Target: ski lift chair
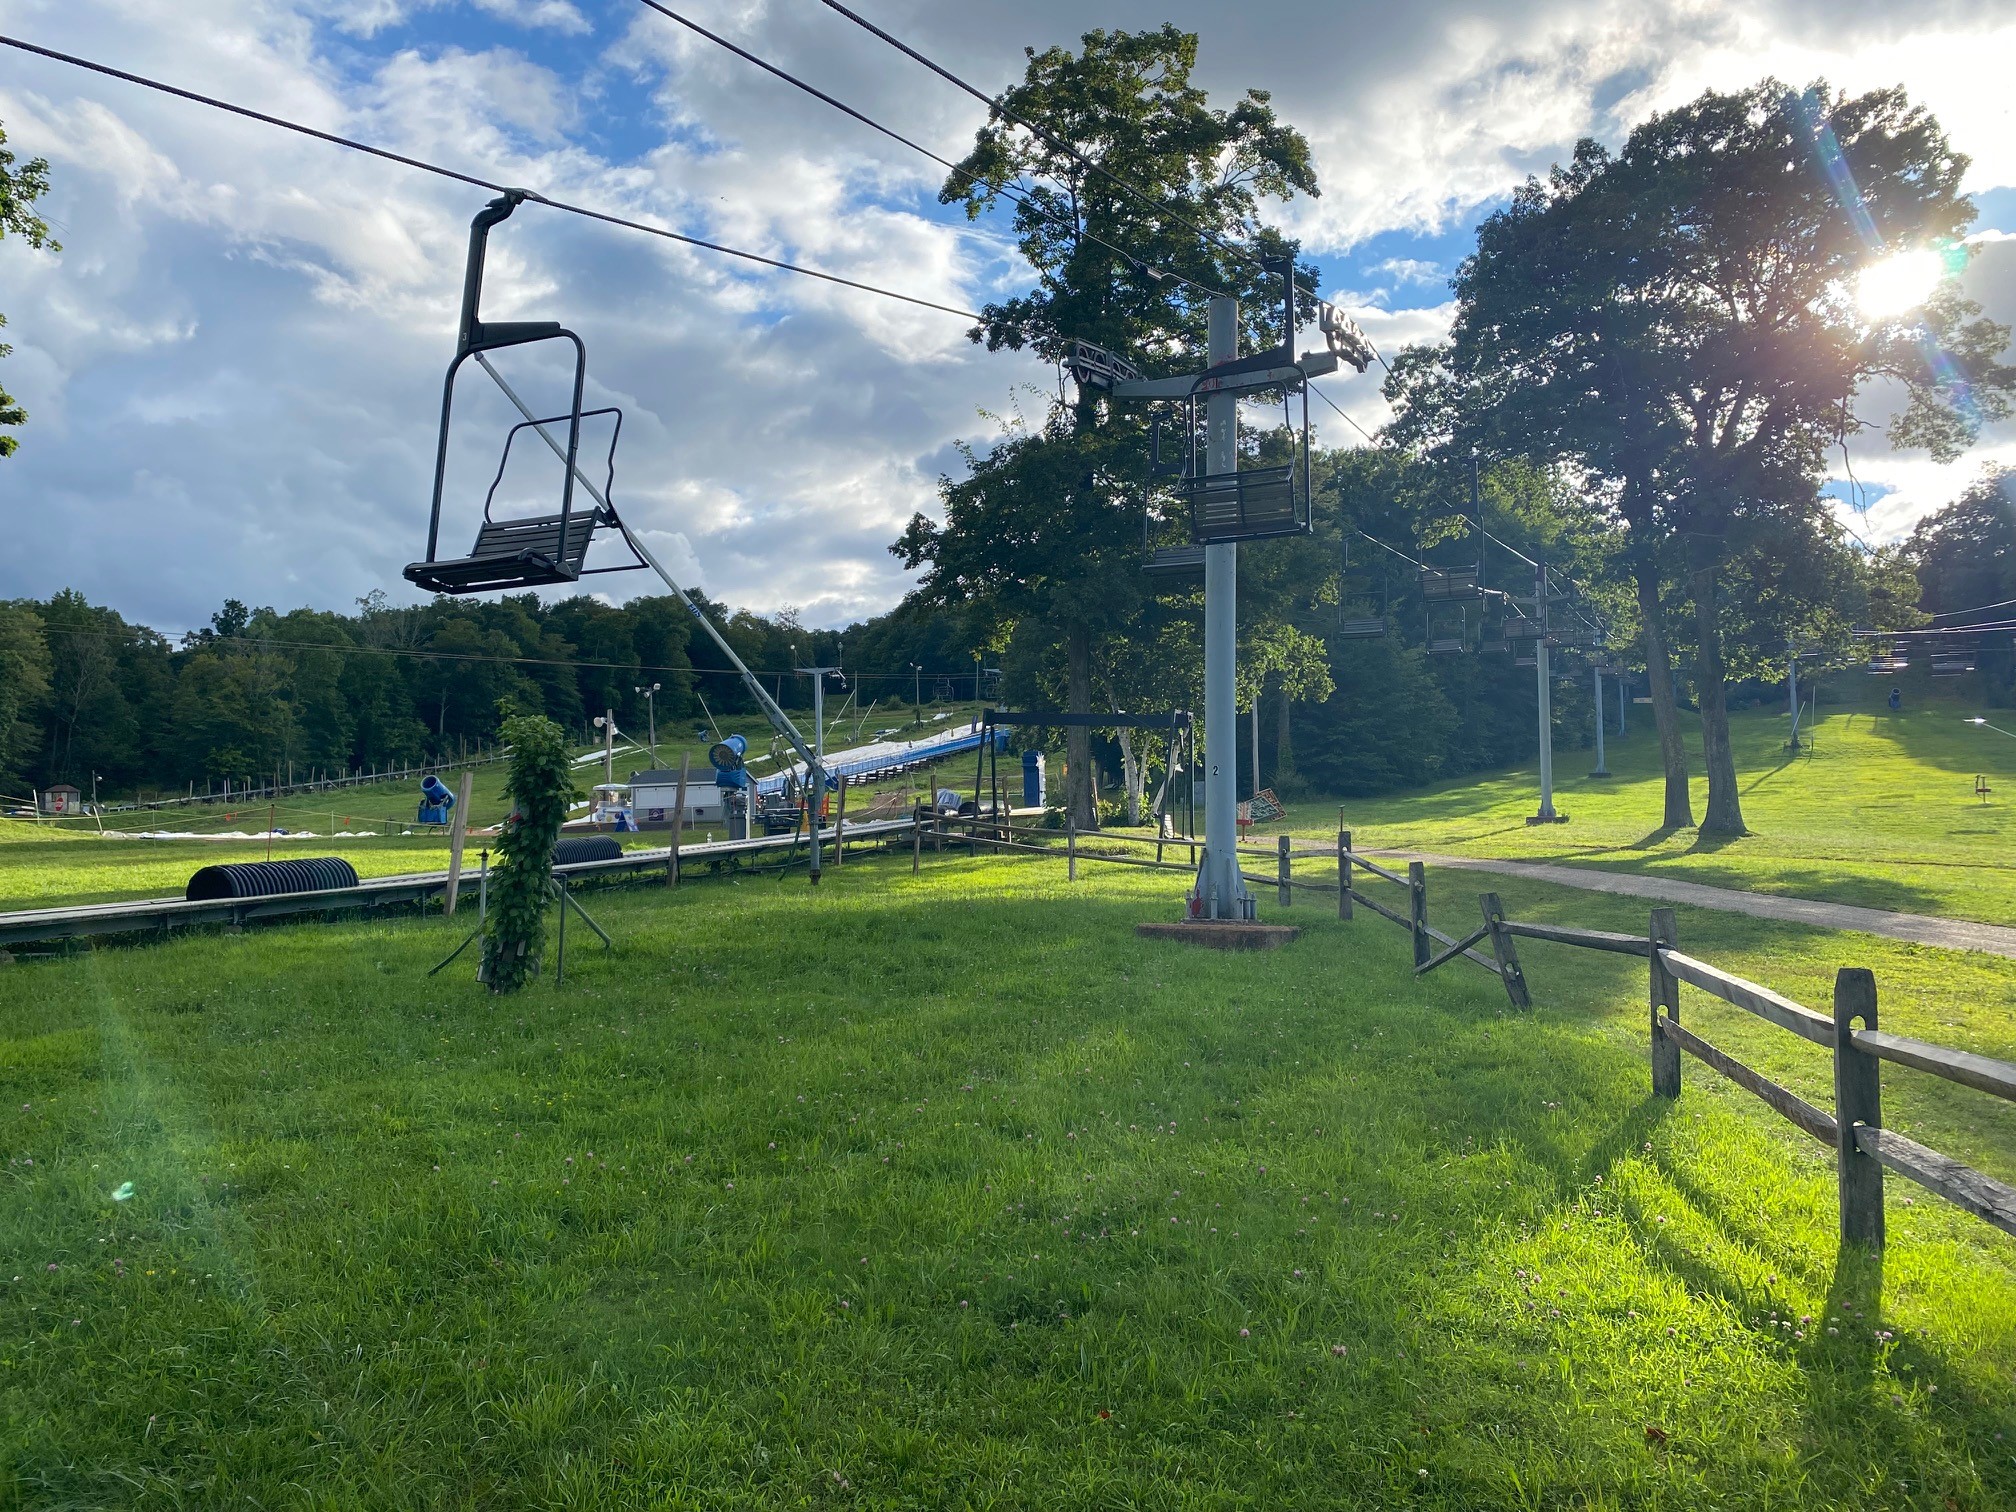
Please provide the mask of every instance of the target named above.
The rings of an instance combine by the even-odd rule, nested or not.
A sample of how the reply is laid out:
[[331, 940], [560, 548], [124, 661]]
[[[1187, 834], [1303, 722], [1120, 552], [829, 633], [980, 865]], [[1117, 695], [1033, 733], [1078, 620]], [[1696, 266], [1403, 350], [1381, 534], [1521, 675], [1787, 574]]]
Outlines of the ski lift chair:
[[1383, 638], [1389, 633], [1388, 622], [1382, 617], [1341, 619], [1334, 633], [1336, 639], [1353, 640]]
[[1143, 572], [1151, 577], [1194, 578], [1201, 576], [1204, 570], [1204, 546], [1192, 544], [1154, 549], [1143, 563]]
[[1484, 596], [1480, 586], [1478, 569], [1472, 565], [1443, 568], [1425, 565], [1421, 569], [1421, 585], [1423, 597], [1431, 602], [1456, 602], [1480, 599]]
[[1425, 611], [1425, 647], [1430, 655], [1450, 655], [1467, 653], [1470, 648], [1469, 604], [1461, 601], [1431, 601]]
[[[575, 492], [583, 420], [613, 414], [620, 435], [621, 413], [612, 407], [584, 412], [585, 346], [576, 334], [554, 321], [486, 322], [479, 316], [488, 232], [524, 202], [526, 191], [510, 190], [488, 203], [472, 220], [456, 352], [445, 378], [426, 556], [404, 568], [404, 576], [417, 585], [443, 594], [467, 594], [499, 589], [519, 589], [575, 582], [585, 572], [623, 571], [645, 566], [641, 558], [609, 568], [587, 569], [584, 560], [597, 527], [621, 527], [604, 487], [602, 502], [590, 509], [576, 509]], [[483, 519], [468, 555], [443, 559], [438, 548], [446, 476], [455, 379], [464, 362], [490, 351], [562, 340], [573, 347], [572, 402], [566, 414], [521, 422], [508, 433], [498, 471], [485, 498]], [[549, 429], [565, 421], [564, 473], [559, 512], [529, 517], [496, 518], [496, 499], [518, 432], [534, 428], [555, 450], [563, 450]], [[614, 433], [609, 452], [609, 480], [613, 484]]]
[[1294, 437], [1292, 458], [1288, 465], [1215, 474], [1193, 471], [1185, 480], [1194, 542], [1204, 546], [1305, 534], [1310, 532], [1308, 384], [1301, 383], [1302, 416], [1299, 430], [1293, 425], [1289, 394], [1283, 394], [1284, 420]]

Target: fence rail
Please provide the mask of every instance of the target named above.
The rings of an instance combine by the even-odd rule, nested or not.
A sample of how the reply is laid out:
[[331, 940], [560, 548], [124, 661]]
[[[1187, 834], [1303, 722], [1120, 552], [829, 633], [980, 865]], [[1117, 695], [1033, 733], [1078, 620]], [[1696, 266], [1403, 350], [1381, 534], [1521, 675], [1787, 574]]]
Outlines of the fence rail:
[[[1350, 831], [1339, 828], [1336, 857], [1344, 887], [1339, 916], [1347, 919], [1359, 903], [1413, 933], [1417, 977], [1463, 955], [1495, 971], [1515, 1008], [1530, 1007], [1530, 995], [1514, 941], [1521, 939], [1641, 958], [1647, 960], [1652, 1089], [1655, 1095], [1676, 1100], [1682, 1093], [1682, 1055], [1692, 1057], [1752, 1094], [1813, 1139], [1835, 1150], [1841, 1239], [1878, 1246], [1884, 1242], [1883, 1173], [1891, 1170], [2016, 1236], [2016, 1188], [1883, 1126], [1881, 1068], [1885, 1061], [2016, 1103], [2016, 1064], [1880, 1030], [1874, 975], [1863, 968], [1844, 968], [1837, 973], [1832, 1016], [1679, 950], [1673, 910], [1654, 909], [1645, 935], [1508, 919], [1496, 893], [1481, 894], [1482, 926], [1459, 939], [1427, 925], [1425, 871], [1413, 862], [1405, 880], [1353, 850]], [[1831, 1053], [1836, 1099], [1830, 1113], [1681, 1024], [1681, 987], [1698, 989]], [[1408, 886], [1410, 907], [1405, 915], [1349, 885], [1358, 869]], [[1488, 939], [1494, 960], [1470, 948]], [[1431, 955], [1429, 940], [1444, 947]]]

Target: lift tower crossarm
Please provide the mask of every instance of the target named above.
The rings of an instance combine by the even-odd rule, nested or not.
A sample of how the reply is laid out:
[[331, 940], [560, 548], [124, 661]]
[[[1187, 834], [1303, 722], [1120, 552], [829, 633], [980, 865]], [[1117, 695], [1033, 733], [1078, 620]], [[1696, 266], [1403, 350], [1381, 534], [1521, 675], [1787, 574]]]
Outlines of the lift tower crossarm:
[[[608, 515], [637, 555], [664, 581], [736, 670], [773, 727], [791, 744], [809, 772], [817, 770], [824, 776], [811, 748], [796, 727], [730, 645], [709, 618], [620, 517], [602, 491], [576, 465], [575, 479]], [[474, 357], [545, 443], [566, 463], [567, 452], [480, 350]]]
[[1304, 354], [1298, 361], [1260, 368], [1115, 382], [1109, 388], [1115, 399], [1168, 400], [1221, 393], [1236, 393], [1275, 388], [1297, 388], [1308, 379], [1333, 373], [1339, 365], [1338, 358], [1326, 351]]

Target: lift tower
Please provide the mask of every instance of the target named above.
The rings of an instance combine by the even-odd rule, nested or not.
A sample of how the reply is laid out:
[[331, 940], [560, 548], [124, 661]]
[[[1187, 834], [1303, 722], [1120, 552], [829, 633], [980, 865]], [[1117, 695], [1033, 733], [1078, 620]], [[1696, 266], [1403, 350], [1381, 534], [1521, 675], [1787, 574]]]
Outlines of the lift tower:
[[[1205, 577], [1205, 842], [1186, 908], [1191, 919], [1249, 922], [1256, 918], [1255, 902], [1241, 879], [1237, 855], [1236, 595], [1238, 542], [1308, 533], [1310, 518], [1307, 388], [1309, 379], [1334, 372], [1343, 360], [1363, 372], [1371, 360], [1371, 346], [1354, 322], [1327, 302], [1313, 301], [1329, 349], [1296, 357], [1297, 297], [1292, 256], [1267, 260], [1267, 269], [1283, 279], [1281, 345], [1242, 359], [1238, 354], [1238, 302], [1229, 296], [1214, 296], [1208, 306], [1208, 366], [1204, 372], [1149, 380], [1123, 360], [1086, 343], [1075, 343], [1066, 365], [1081, 385], [1105, 389], [1114, 399], [1180, 402], [1192, 455], [1181, 473], [1193, 539], [1203, 550]], [[1302, 398], [1299, 442], [1288, 466], [1240, 471], [1238, 444], [1240, 396], [1266, 390]], [[1203, 444], [1198, 455], [1198, 401], [1202, 400]]]

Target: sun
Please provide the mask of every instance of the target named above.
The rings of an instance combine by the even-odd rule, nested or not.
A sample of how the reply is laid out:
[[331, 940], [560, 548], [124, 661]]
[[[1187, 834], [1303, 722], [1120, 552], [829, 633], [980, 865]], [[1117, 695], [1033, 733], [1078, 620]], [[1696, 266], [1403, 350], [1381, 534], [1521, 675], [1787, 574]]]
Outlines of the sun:
[[1928, 249], [1917, 249], [1896, 254], [1868, 267], [1861, 272], [1856, 283], [1857, 304], [1866, 319], [1879, 320], [1907, 313], [1928, 298], [1946, 271], [1945, 261], [1938, 252]]

